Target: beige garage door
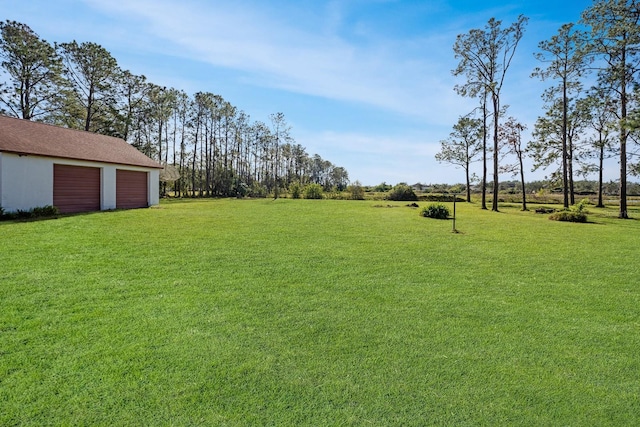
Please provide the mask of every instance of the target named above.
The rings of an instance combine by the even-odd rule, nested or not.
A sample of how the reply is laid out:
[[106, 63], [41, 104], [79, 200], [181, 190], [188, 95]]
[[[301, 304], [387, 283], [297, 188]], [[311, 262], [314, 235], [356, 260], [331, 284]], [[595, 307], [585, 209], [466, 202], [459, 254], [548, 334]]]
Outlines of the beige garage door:
[[100, 210], [100, 179], [100, 168], [74, 166], [54, 164], [53, 193], [53, 204], [63, 213], [94, 211]]
[[123, 209], [148, 207], [148, 185], [147, 172], [143, 172], [117, 169], [116, 174], [116, 208]]

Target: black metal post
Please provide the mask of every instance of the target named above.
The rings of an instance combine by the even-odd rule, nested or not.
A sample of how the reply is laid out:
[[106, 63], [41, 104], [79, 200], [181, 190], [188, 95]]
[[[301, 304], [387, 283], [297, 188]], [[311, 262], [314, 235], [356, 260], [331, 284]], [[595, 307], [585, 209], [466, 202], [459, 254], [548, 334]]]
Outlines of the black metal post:
[[453, 193], [453, 232], [456, 232], [456, 228], [455, 224], [456, 220], [456, 204], [457, 194], [455, 193]]

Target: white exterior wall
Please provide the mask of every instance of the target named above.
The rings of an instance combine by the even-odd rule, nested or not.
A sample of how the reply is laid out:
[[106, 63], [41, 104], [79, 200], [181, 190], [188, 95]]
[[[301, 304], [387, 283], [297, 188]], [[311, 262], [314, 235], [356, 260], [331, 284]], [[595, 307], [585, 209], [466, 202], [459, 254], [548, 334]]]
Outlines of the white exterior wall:
[[159, 177], [160, 169], [150, 169], [148, 175], [148, 195], [149, 201], [148, 199], [149, 206], [159, 205]]
[[6, 212], [21, 210], [28, 210], [35, 207], [40, 207], [53, 204], [53, 162], [49, 159], [43, 157], [29, 156], [21, 156], [10, 153], [2, 153], [0, 168], [0, 193], [1, 197], [0, 204]]
[[97, 167], [101, 169], [101, 210], [116, 209], [116, 169], [143, 171], [148, 172], [148, 206], [159, 204], [159, 170], [133, 166], [111, 164], [27, 155], [19, 155], [11, 153], [0, 152], [0, 204], [7, 213], [19, 210], [27, 210], [53, 204], [53, 164], [59, 164], [92, 167]]

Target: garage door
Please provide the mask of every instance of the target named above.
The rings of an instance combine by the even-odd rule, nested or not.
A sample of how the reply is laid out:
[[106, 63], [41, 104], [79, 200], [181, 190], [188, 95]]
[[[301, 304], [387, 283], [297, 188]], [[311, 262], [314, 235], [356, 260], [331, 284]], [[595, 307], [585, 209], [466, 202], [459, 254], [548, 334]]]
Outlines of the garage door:
[[100, 186], [100, 168], [74, 166], [54, 164], [53, 195], [53, 204], [63, 213], [94, 211], [100, 210]]
[[143, 207], [148, 207], [148, 190], [147, 172], [132, 171], [126, 170], [116, 170], [116, 207], [120, 209], [138, 208]]

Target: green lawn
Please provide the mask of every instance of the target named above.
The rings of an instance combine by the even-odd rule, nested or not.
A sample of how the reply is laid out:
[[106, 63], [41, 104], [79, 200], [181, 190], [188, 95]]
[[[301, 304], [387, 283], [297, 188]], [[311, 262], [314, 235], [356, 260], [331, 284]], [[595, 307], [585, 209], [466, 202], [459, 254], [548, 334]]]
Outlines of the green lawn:
[[451, 222], [423, 218], [402, 203], [298, 200], [217, 200], [164, 202], [157, 208], [78, 215], [43, 221], [0, 223], [0, 425], [272, 425], [276, 426], [463, 425], [639, 425], [640, 416], [640, 220], [615, 220], [616, 209], [591, 209], [590, 224], [552, 223], [546, 216], [503, 205], [501, 214], [480, 210], [477, 205], [457, 204], [459, 234], [451, 233]]

